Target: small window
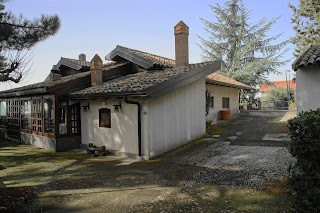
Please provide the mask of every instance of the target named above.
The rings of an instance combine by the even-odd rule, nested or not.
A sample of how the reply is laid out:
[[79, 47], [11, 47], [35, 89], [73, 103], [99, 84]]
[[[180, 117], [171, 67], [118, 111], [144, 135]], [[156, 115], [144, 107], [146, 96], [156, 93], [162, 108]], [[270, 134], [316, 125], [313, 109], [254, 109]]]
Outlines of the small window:
[[102, 127], [111, 128], [111, 113], [110, 109], [104, 108], [100, 109], [99, 110], [99, 127]]
[[75, 104], [71, 106], [70, 107], [70, 114], [71, 130], [71, 134], [80, 134], [81, 129], [80, 116], [80, 106], [79, 104]]
[[53, 134], [54, 132], [54, 99], [49, 97], [45, 98], [44, 99], [44, 132], [49, 134]]
[[212, 96], [210, 97], [209, 98], [209, 106], [210, 108], [214, 108], [214, 97]]
[[230, 98], [228, 97], [223, 97], [222, 100], [222, 108], [230, 108]]

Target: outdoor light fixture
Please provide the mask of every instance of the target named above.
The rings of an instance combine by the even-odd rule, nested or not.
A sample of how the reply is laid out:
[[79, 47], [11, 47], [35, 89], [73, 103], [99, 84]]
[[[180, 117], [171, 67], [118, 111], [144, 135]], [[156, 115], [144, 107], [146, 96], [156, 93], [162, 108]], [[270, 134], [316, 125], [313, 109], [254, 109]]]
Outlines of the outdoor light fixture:
[[89, 108], [89, 103], [86, 104], [88, 105], [83, 105], [82, 107], [84, 112], [88, 112], [87, 111]]
[[122, 106], [120, 101], [119, 100], [119, 104], [112, 105], [114, 106], [114, 112], [119, 112], [121, 110]]

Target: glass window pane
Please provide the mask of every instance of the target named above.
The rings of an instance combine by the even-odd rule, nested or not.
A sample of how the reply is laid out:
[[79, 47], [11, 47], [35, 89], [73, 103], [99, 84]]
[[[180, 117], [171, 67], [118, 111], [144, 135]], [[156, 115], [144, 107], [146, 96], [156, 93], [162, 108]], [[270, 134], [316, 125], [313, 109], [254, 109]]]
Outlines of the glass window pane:
[[53, 134], [54, 132], [54, 116], [55, 118], [54, 109], [54, 99], [52, 98], [45, 98], [44, 101], [44, 132], [46, 133]]

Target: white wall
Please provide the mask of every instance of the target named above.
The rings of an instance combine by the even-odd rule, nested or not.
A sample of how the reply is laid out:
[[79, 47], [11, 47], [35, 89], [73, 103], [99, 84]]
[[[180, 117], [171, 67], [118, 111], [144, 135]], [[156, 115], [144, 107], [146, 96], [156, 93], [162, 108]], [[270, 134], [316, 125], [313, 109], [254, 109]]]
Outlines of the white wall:
[[206, 89], [208, 89], [210, 93], [211, 94], [209, 95], [214, 97], [214, 107], [209, 109], [209, 113], [206, 118], [206, 120], [208, 120], [215, 121], [220, 119], [219, 110], [222, 110], [222, 97], [229, 97], [230, 103], [230, 116], [237, 114], [238, 114], [239, 108], [239, 90], [238, 88], [234, 88], [221, 86], [210, 84], [206, 84]]
[[[89, 101], [90, 109], [85, 113], [81, 108], [81, 129], [82, 139], [81, 137], [82, 144], [92, 143], [96, 145], [100, 146], [104, 145], [108, 149], [116, 150], [125, 153], [138, 154], [138, 130], [137, 109], [137, 105], [127, 104], [121, 99], [122, 108], [120, 112], [115, 113], [113, 105], [119, 103], [119, 99], [107, 99], [109, 100], [82, 101], [80, 106], [86, 105]], [[111, 128], [99, 127], [99, 108], [107, 108], [111, 110]]]
[[199, 137], [205, 133], [205, 80], [203, 79], [189, 85], [154, 100], [150, 99], [148, 107], [149, 107], [148, 123], [149, 135], [149, 147], [150, 155], [157, 155], [196, 138]]
[[302, 69], [298, 69], [296, 73], [297, 85], [296, 93], [297, 97], [297, 111], [299, 112], [303, 111], [307, 111], [311, 109], [316, 109], [320, 107], [320, 64], [304, 67]]

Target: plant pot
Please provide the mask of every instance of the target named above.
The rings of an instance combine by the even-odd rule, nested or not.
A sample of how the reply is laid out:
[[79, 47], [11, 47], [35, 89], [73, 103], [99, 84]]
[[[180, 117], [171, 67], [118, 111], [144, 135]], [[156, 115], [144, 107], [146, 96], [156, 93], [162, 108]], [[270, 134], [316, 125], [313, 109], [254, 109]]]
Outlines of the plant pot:
[[228, 120], [230, 115], [230, 110], [221, 110], [219, 111], [221, 120]]

